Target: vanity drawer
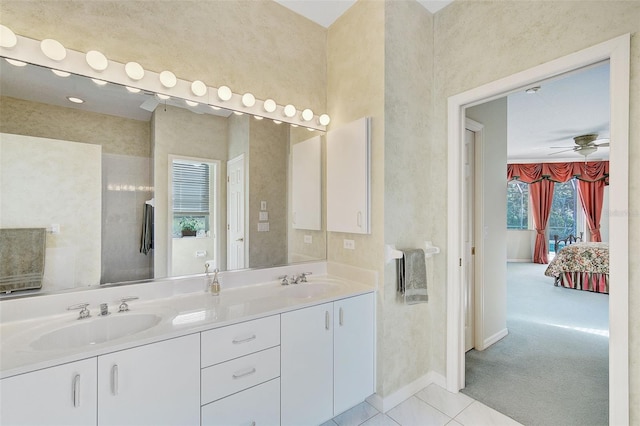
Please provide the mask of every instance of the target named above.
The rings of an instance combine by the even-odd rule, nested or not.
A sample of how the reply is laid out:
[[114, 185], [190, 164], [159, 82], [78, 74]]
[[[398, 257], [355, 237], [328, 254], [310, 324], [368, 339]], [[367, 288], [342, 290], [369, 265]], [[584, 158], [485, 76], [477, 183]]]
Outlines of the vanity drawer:
[[245, 426], [249, 425], [276, 426], [280, 424], [280, 379], [277, 378], [267, 382], [203, 406], [201, 410], [201, 426]]
[[255, 353], [223, 363], [212, 366], [201, 370], [201, 404], [206, 404], [221, 398], [280, 376], [280, 346]]
[[280, 315], [276, 315], [268, 317], [241, 323], [204, 332], [201, 335], [201, 367], [206, 367], [255, 352], [279, 345], [280, 341]]

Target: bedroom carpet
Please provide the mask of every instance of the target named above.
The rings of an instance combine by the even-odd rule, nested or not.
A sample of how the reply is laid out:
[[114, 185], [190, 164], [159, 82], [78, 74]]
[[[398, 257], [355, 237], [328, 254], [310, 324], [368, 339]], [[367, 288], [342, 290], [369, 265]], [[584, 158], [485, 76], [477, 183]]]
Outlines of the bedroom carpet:
[[522, 263], [509, 263], [507, 267], [507, 336], [484, 351], [470, 350], [466, 356], [466, 387], [461, 392], [501, 412], [527, 426], [542, 425], [566, 426], [575, 425], [608, 425], [608, 295], [553, 286], [553, 278], [544, 276], [545, 265]]

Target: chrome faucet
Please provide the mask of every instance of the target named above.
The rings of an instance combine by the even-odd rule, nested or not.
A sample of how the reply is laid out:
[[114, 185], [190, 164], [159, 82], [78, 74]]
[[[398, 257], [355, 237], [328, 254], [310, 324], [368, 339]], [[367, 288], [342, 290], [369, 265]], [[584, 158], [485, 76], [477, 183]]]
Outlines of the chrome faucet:
[[290, 283], [287, 275], [283, 275], [278, 277], [277, 278], [281, 280], [281, 285], [289, 285]]
[[304, 272], [300, 274], [299, 278], [300, 280], [298, 281], [305, 283], [307, 282], [307, 277], [308, 275], [312, 275], [312, 272]]
[[129, 311], [129, 308], [127, 302], [138, 299], [138, 297], [132, 296], [133, 297], [129, 297], [121, 298], [120, 300], [121, 304], [119, 306], [118, 312], [125, 312]]
[[81, 319], [88, 318], [91, 316], [90, 312], [87, 306], [89, 306], [89, 303], [82, 303], [78, 304], [67, 307], [67, 310], [79, 310], [79, 315], [77, 319]]

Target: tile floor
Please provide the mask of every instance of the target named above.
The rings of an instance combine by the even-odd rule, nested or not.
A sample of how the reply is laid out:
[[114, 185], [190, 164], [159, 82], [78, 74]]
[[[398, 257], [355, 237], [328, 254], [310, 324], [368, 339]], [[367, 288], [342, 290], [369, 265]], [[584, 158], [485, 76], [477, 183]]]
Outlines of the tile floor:
[[461, 393], [455, 394], [449, 392], [435, 384], [431, 384], [386, 413], [380, 413], [372, 405], [364, 402], [325, 423], [321, 426], [430, 426], [509, 426], [520, 425], [520, 423], [477, 401]]

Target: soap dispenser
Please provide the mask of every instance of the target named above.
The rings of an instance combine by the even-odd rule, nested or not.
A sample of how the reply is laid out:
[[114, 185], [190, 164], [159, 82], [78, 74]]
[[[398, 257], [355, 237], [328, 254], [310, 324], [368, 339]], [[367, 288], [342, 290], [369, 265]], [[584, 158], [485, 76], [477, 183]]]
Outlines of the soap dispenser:
[[218, 276], [219, 270], [217, 267], [214, 271], [214, 275], [213, 280], [211, 284], [211, 293], [216, 296], [220, 294], [221, 286], [218, 280]]

